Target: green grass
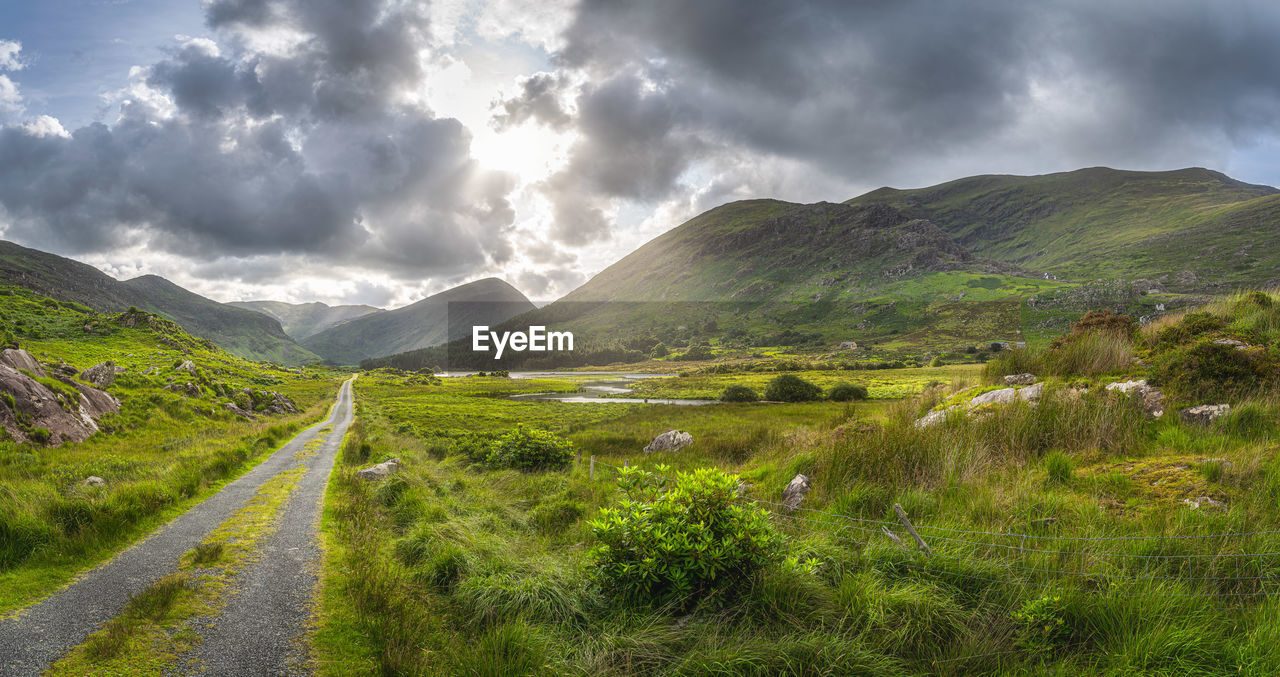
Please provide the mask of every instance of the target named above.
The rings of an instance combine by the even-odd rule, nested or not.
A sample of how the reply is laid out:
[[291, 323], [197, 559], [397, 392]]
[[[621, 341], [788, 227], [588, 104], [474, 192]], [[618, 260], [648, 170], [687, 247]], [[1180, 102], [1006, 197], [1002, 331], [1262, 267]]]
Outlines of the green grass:
[[[65, 362], [80, 371], [108, 358], [126, 369], [107, 390], [122, 402], [121, 413], [101, 418], [101, 431], [83, 442], [53, 448], [2, 441], [0, 449], [0, 612], [8, 612], [45, 596], [88, 567], [103, 560], [253, 466], [297, 430], [324, 415], [338, 386], [334, 373], [317, 370], [299, 371], [242, 360], [186, 333], [167, 320], [141, 315], [126, 323], [117, 315], [97, 315], [73, 304], [46, 299], [22, 289], [1, 288], [0, 320], [27, 350], [49, 367]], [[246, 422], [221, 407], [243, 388], [280, 391], [294, 399], [301, 413]], [[191, 399], [162, 389], [168, 380], [199, 382], [202, 396]], [[71, 392], [72, 386], [51, 376], [41, 379], [59, 392]], [[174, 369], [182, 360], [192, 360], [199, 372], [196, 376]], [[85, 487], [80, 483], [90, 475], [106, 479], [104, 488]]]
[[[884, 377], [906, 397], [860, 403], [728, 404], [701, 407], [581, 405], [486, 398], [484, 380], [448, 379], [440, 386], [409, 386], [375, 373], [357, 382], [359, 428], [348, 443], [328, 495], [324, 644], [317, 661], [323, 674], [341, 674], [340, 659], [351, 658], [366, 670], [400, 674], [529, 674], [700, 675], [841, 674], [1271, 674], [1280, 669], [1277, 621], [1280, 563], [1243, 554], [1278, 551], [1280, 539], [1271, 534], [1199, 539], [1149, 538], [1275, 531], [1280, 487], [1274, 399], [1250, 400], [1214, 427], [1186, 427], [1175, 414], [1148, 420], [1136, 402], [1100, 392], [1106, 378], [1144, 375], [1136, 362], [1123, 372], [1086, 379], [1071, 369], [1095, 372], [1094, 345], [1073, 356], [1036, 406], [1016, 403], [920, 430], [914, 420], [977, 379], [976, 366], [866, 372], [808, 371], [806, 379]], [[491, 470], [467, 458], [465, 447], [445, 444], [434, 431], [487, 436], [521, 423], [558, 432], [599, 462], [662, 467], [666, 475], [711, 466], [740, 474], [749, 498], [777, 502], [787, 481], [802, 472], [813, 482], [802, 511], [777, 519], [791, 559], [688, 611], [623, 602], [592, 584], [586, 551], [594, 544], [587, 520], [621, 498], [608, 467], [598, 463], [594, 481], [583, 463], [562, 472], [530, 473]], [[707, 396], [732, 383], [764, 384], [771, 373], [708, 374], [643, 381], [651, 393]], [[899, 527], [904, 550], [863, 519], [898, 524], [893, 505], [904, 507], [935, 553], [926, 558]], [[406, 471], [381, 484], [356, 481], [353, 470], [392, 455], [406, 461]], [[639, 448], [668, 428], [691, 431], [696, 443], [678, 452], [644, 455]], [[1226, 507], [1191, 509], [1184, 501], [1211, 497]], [[931, 373], [947, 375], [938, 386], [922, 391]], [[359, 565], [364, 576], [341, 575]]]

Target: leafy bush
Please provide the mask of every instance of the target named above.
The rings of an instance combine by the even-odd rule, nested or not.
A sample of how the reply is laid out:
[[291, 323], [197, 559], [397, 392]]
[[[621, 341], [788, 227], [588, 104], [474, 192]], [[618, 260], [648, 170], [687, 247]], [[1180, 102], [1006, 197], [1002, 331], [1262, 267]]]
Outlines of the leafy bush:
[[547, 469], [560, 469], [568, 466], [573, 458], [573, 446], [571, 442], [559, 437], [551, 432], [520, 426], [497, 439], [490, 449], [486, 461], [493, 466], [527, 471]]
[[1059, 596], [1043, 595], [1025, 602], [1020, 609], [1011, 615], [1019, 630], [1018, 645], [1030, 653], [1048, 653], [1066, 638], [1068, 633], [1064, 623], [1061, 600]]
[[670, 488], [664, 479], [637, 468], [627, 468], [618, 483], [629, 496], [615, 508], [604, 508], [590, 526], [598, 542], [589, 553], [592, 574], [606, 590], [632, 602], [660, 604], [674, 602], [686, 605], [744, 582], [761, 568], [782, 561], [785, 541], [775, 530], [765, 511], [736, 502], [738, 477], [710, 467], [679, 474]]
[[799, 402], [818, 400], [822, 398], [822, 390], [818, 386], [792, 374], [784, 374], [776, 377], [769, 382], [764, 393], [764, 399], [772, 401]]
[[843, 383], [835, 385], [831, 388], [828, 394], [828, 400], [839, 402], [844, 402], [856, 400], [865, 400], [868, 396], [868, 390], [864, 385]]
[[941, 356], [936, 356], [932, 358], [929, 364], [930, 367], [940, 367], [945, 365], [945, 362]]
[[1177, 323], [1163, 327], [1156, 333], [1156, 340], [1159, 344], [1169, 346], [1183, 344], [1210, 333], [1222, 330], [1226, 326], [1222, 319], [1208, 312], [1193, 312], [1187, 314]]
[[753, 389], [744, 385], [730, 385], [723, 390], [719, 397], [720, 401], [725, 402], [753, 402], [758, 401], [759, 397]]

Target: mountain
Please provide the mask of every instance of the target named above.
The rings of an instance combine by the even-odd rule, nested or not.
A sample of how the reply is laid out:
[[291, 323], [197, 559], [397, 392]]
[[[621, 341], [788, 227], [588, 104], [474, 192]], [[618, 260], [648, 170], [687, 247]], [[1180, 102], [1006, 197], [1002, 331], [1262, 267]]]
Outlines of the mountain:
[[271, 361], [288, 365], [296, 365], [319, 361], [318, 357], [299, 346], [285, 334], [276, 320], [256, 312], [223, 304], [193, 293], [158, 276], [149, 275], [121, 282], [86, 264], [5, 241], [0, 241], [0, 280], [23, 287], [52, 298], [81, 303], [100, 312], [122, 311], [132, 306], [162, 315], [176, 322], [190, 333], [210, 340], [229, 352], [250, 359]]
[[357, 364], [365, 359], [430, 347], [464, 335], [472, 325], [496, 325], [508, 319], [534, 309], [534, 305], [519, 291], [504, 281], [494, 278], [487, 278], [450, 289], [401, 308], [366, 315], [332, 327], [302, 340], [301, 345], [331, 362], [341, 364]]
[[928, 219], [974, 254], [1076, 280], [1164, 278], [1175, 286], [1194, 288], [1258, 285], [1272, 286], [1280, 281], [1280, 248], [1275, 246], [1280, 213], [1280, 191], [1270, 186], [1247, 184], [1210, 169], [1192, 168], [1163, 172], [1124, 171], [1100, 167], [1038, 176], [989, 175], [966, 178], [926, 188], [907, 190], [881, 188], [846, 202], [850, 205], [890, 204], [912, 218]]
[[233, 302], [226, 304], [233, 306], [259, 312], [274, 318], [280, 323], [285, 333], [295, 340], [302, 340], [341, 323], [373, 313], [383, 312], [383, 309], [365, 305], [349, 305], [331, 306], [319, 302], [295, 304], [273, 301], [250, 301], [246, 302]]

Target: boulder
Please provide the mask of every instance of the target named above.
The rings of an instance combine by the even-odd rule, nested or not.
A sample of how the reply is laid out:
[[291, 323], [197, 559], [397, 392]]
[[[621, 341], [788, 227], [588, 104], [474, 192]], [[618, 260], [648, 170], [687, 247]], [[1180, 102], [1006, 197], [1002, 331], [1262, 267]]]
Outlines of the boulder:
[[1006, 375], [1004, 378], [1005, 383], [1010, 386], [1028, 386], [1036, 383], [1037, 378], [1034, 374], [1028, 373], [1021, 373], [1023, 374], [1011, 375]]
[[0, 362], [13, 368], [19, 370], [26, 370], [37, 376], [48, 376], [42, 365], [28, 352], [22, 349], [8, 348], [0, 352]]
[[80, 373], [80, 378], [85, 381], [99, 388], [104, 388], [110, 386], [114, 381], [118, 372], [113, 362], [108, 360], [91, 367]]
[[236, 404], [232, 402], [228, 402], [223, 405], [226, 410], [239, 417], [250, 420], [256, 420], [256, 415], [252, 412], [246, 410], [240, 407]]
[[400, 471], [403, 466], [398, 458], [394, 458], [389, 460], [361, 470], [356, 473], [356, 476], [362, 479], [371, 481], [381, 479], [387, 477]]
[[811, 488], [811, 483], [809, 478], [802, 474], [797, 474], [789, 483], [785, 488], [783, 492], [782, 503], [789, 512], [798, 508]]
[[969, 404], [970, 408], [993, 404], [1006, 404], [1019, 400], [1031, 402], [1039, 399], [1043, 391], [1043, 382], [1020, 388], [1011, 387], [987, 392], [977, 396], [970, 400]]
[[1153, 418], [1160, 418], [1165, 412], [1165, 397], [1161, 389], [1151, 385], [1144, 379], [1119, 382], [1114, 382], [1105, 386], [1105, 390], [1119, 393], [1139, 398], [1145, 414]]
[[0, 364], [0, 392], [13, 399], [0, 403], [0, 423], [14, 440], [21, 442], [32, 441], [56, 446], [66, 441], [83, 441], [99, 429], [95, 420], [106, 414], [119, 412], [120, 402], [109, 394], [84, 384], [74, 382], [66, 384], [80, 395], [74, 402], [64, 402], [55, 391], [8, 364]]
[[1248, 345], [1239, 340], [1227, 338], [1213, 339], [1214, 344], [1234, 347], [1238, 350], [1244, 350], [1248, 348]]
[[198, 398], [201, 396], [201, 391], [198, 385], [191, 382], [183, 383], [171, 383], [165, 386], [164, 389], [182, 394], [187, 397]]
[[102, 487], [106, 485], [106, 482], [103, 478], [95, 476], [90, 476], [81, 482], [81, 485], [85, 487]]
[[275, 391], [268, 393], [272, 397], [271, 401], [264, 410], [267, 413], [279, 415], [299, 412], [292, 400], [280, 393]]
[[644, 447], [643, 452], [648, 453], [667, 451], [677, 451], [686, 447], [693, 443], [694, 439], [690, 433], [678, 430], [671, 430], [655, 437], [650, 444]]
[[1188, 424], [1205, 425], [1209, 425], [1222, 416], [1229, 412], [1231, 408], [1229, 404], [1218, 404], [1216, 405], [1204, 405], [1188, 408], [1181, 411], [1180, 416], [1182, 421]]
[[922, 429], [936, 425], [944, 421], [951, 410], [955, 409], [955, 406], [944, 409], [931, 411], [919, 419], [913, 424], [915, 428]]
[[180, 371], [185, 371], [194, 376], [198, 374], [198, 369], [191, 360], [184, 360], [176, 369]]

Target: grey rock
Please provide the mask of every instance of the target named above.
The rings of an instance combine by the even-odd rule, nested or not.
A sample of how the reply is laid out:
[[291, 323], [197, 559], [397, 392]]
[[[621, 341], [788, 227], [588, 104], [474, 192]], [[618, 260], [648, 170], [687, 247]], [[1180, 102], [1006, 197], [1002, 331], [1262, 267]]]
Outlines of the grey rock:
[[971, 399], [969, 403], [970, 408], [994, 404], [1006, 404], [1019, 400], [1031, 402], [1039, 399], [1043, 391], [1043, 382], [1020, 388], [1011, 387], [987, 392]]
[[164, 389], [182, 394], [187, 397], [198, 398], [201, 396], [201, 391], [198, 385], [191, 382], [183, 383], [171, 383], [165, 386]]
[[1111, 383], [1105, 386], [1105, 390], [1139, 398], [1141, 402], [1144, 413], [1153, 418], [1161, 418], [1165, 412], [1165, 397], [1161, 389], [1150, 385], [1145, 379]]
[[13, 368], [19, 370], [25, 370], [29, 371], [35, 375], [41, 377], [48, 376], [42, 365], [26, 350], [10, 348], [0, 351], [0, 362]]
[[198, 374], [198, 369], [191, 360], [184, 360], [176, 369], [180, 371], [185, 371], [194, 376]]
[[103, 478], [95, 476], [90, 476], [81, 482], [82, 486], [89, 487], [102, 487], [106, 485], [106, 482]]
[[949, 412], [955, 408], [954, 406], [944, 409], [931, 411], [913, 423], [913, 426], [918, 429], [927, 428], [939, 424], [945, 420]]
[[1188, 498], [1183, 500], [1184, 504], [1188, 505], [1193, 511], [1201, 508], [1224, 508], [1226, 504], [1207, 496], [1201, 496], [1194, 499]]
[[1229, 412], [1231, 408], [1229, 404], [1217, 404], [1215, 405], [1204, 405], [1188, 408], [1181, 411], [1180, 416], [1182, 421], [1188, 424], [1205, 425], [1209, 425], [1222, 416]]
[[0, 404], [0, 423], [17, 442], [29, 441], [28, 430], [44, 429], [50, 432], [48, 444], [57, 445], [67, 441], [83, 441], [98, 430], [96, 419], [106, 414], [119, 412], [119, 401], [110, 395], [85, 384], [72, 382], [66, 384], [79, 394], [73, 401], [64, 401], [55, 391], [8, 364], [0, 364], [0, 391], [12, 397], [13, 405]]
[[802, 474], [797, 474], [789, 483], [783, 491], [782, 503], [788, 511], [794, 511], [803, 501], [806, 495], [811, 490], [811, 483], [809, 478]]
[[690, 433], [679, 430], [671, 430], [655, 437], [643, 450], [644, 453], [650, 453], [666, 451], [677, 451], [686, 447], [694, 442], [694, 438]]
[[256, 415], [252, 412], [244, 409], [232, 402], [228, 402], [223, 405], [226, 410], [239, 417], [250, 420], [256, 420]]
[[1023, 374], [1007, 375], [1004, 378], [1005, 383], [1010, 386], [1028, 386], [1036, 383], [1037, 378], [1034, 374], [1028, 373], [1021, 373]]
[[398, 472], [402, 469], [403, 465], [397, 457], [389, 460], [361, 470], [356, 473], [356, 476], [362, 479], [371, 481], [381, 479], [389, 476]]
[[1228, 346], [1233, 346], [1238, 350], [1246, 350], [1249, 346], [1243, 342], [1235, 339], [1224, 338], [1214, 339], [1213, 344]]
[[80, 378], [90, 383], [99, 388], [104, 388], [110, 386], [114, 381], [118, 372], [113, 362], [109, 360], [98, 364], [80, 373]]

